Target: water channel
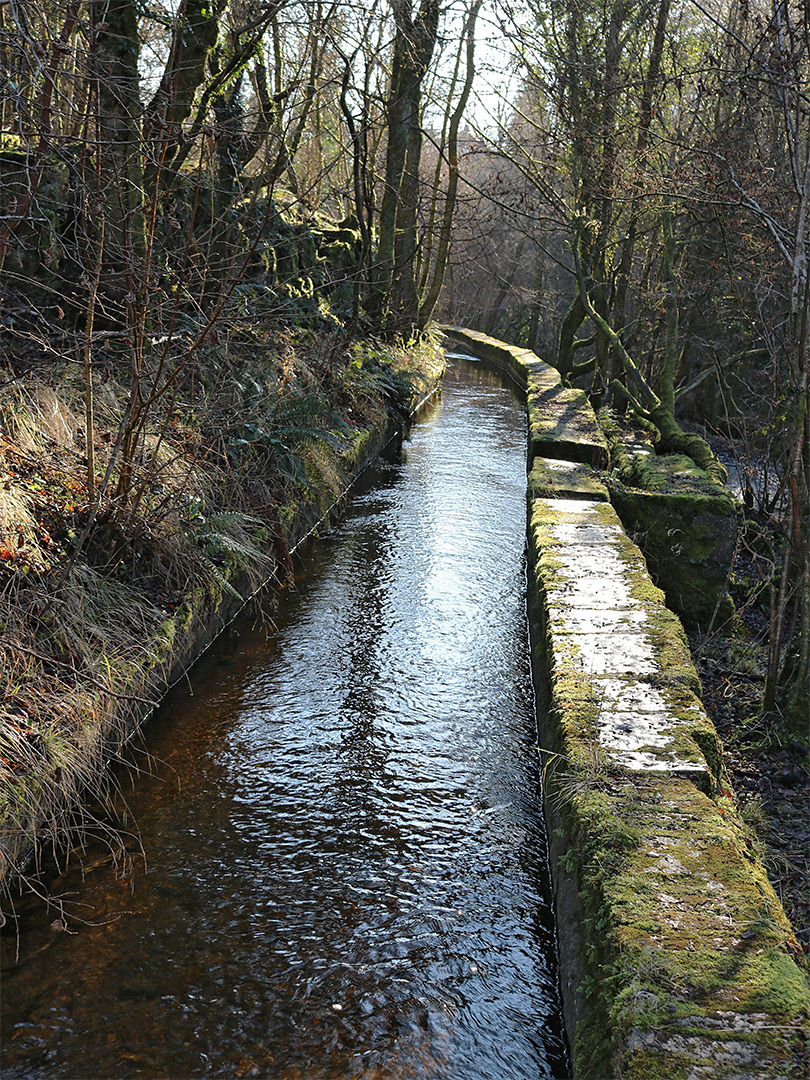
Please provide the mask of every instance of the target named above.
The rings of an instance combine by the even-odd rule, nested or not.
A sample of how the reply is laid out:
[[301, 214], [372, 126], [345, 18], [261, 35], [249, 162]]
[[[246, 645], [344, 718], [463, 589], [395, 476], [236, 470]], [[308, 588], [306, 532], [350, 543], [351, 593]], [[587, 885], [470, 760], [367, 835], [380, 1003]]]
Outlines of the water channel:
[[372, 486], [353, 500], [344, 522], [316, 544], [294, 591], [268, 621], [244, 619], [192, 672], [193, 695], [177, 689], [146, 729], [151, 770], [125, 791], [139, 834], [128, 869], [99, 846], [49, 887], [68, 900], [68, 933], [40, 903], [21, 904], [18, 934], [3, 937], [2, 1066], [5, 1079], [259, 1077], [274, 1080], [401, 1080], [528, 1080], [569, 1075], [560, 1017], [527, 634], [525, 586], [525, 416], [514, 392], [477, 365], [453, 360], [439, 401], [424, 413], [397, 461], [382, 467]]

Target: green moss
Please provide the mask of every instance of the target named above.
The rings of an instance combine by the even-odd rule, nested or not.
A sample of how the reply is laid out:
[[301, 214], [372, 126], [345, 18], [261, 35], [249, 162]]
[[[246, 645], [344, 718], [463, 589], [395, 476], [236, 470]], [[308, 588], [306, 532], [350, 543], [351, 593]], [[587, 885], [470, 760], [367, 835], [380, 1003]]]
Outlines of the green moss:
[[351, 468], [359, 465], [369, 454], [374, 435], [374, 431], [370, 428], [360, 430], [355, 432], [350, 445], [343, 455], [343, 459], [346, 465]]
[[639, 582], [632, 594], [638, 599], [643, 599], [645, 606], [645, 620], [642, 632], [652, 648], [659, 673], [655, 680], [657, 686], [670, 685], [687, 688], [699, 696], [701, 690], [700, 679], [691, 659], [691, 655], [682, 625], [675, 615], [661, 605], [656, 593], [660, 595], [660, 591], [651, 585], [646, 588]]
[[706, 715], [705, 719], [699, 720], [691, 720], [685, 718], [684, 723], [690, 735], [700, 750], [715, 780], [716, 784], [727, 789], [730, 785], [725, 776], [723, 761], [723, 747], [716, 730]]
[[673, 1045], [682, 1045], [684, 1069], [689, 1062], [687, 1037], [698, 1034], [708, 1039], [741, 1037], [729, 1021], [726, 1035], [717, 1036], [718, 1015], [758, 1014], [764, 1019], [743, 1034], [771, 1075], [767, 1062], [775, 1055], [783, 1067], [791, 1052], [784, 1043], [785, 1026], [801, 1022], [810, 1003], [806, 984], [790, 953], [796, 946], [792, 931], [761, 867], [745, 845], [743, 833], [713, 803], [685, 781], [667, 780], [636, 786], [632, 794], [583, 789], [564, 806], [568, 835], [576, 837], [566, 861], [577, 882], [585, 920], [588, 1013], [578, 1030], [575, 1051], [578, 1076], [604, 1076], [604, 1061], [617, 1055], [633, 1065], [623, 1076], [678, 1075], [671, 1060]]
[[161, 643], [168, 647], [172, 647], [176, 639], [177, 629], [177, 624], [173, 616], [163, 621], [158, 628], [156, 635]]
[[187, 600], [182, 603], [177, 609], [175, 613], [175, 619], [177, 628], [182, 632], [187, 632], [191, 626], [194, 616], [193, 609], [191, 603]]
[[653, 578], [664, 589], [669, 605], [691, 624], [705, 624], [716, 614], [723, 621], [733, 615], [733, 609], [727, 591], [727, 576], [737, 532], [736, 505], [726, 486], [713, 479], [683, 454], [657, 455], [649, 437], [637, 428], [619, 422], [604, 410], [598, 418], [608, 439], [614, 469], [609, 481], [611, 498], [627, 530], [643, 551]]
[[605, 502], [609, 499], [607, 489], [590, 465], [583, 463], [574, 463], [553, 459], [534, 457], [528, 481], [530, 498], [573, 498]]

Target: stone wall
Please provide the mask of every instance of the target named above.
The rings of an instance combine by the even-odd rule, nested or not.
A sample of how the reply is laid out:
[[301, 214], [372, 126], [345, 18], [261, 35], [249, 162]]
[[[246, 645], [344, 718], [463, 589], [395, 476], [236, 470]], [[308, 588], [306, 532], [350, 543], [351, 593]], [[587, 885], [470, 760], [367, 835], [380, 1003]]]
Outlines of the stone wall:
[[608, 481], [611, 499], [626, 529], [642, 548], [652, 576], [666, 594], [668, 604], [690, 625], [720, 625], [734, 614], [728, 591], [728, 576], [738, 535], [738, 508], [728, 488], [710, 477], [683, 454], [657, 454], [648, 433], [604, 411], [600, 414], [600, 425], [607, 435], [611, 454], [611, 471]]
[[700, 701], [700, 685], [680, 623], [649, 576], [642, 552], [627, 536], [594, 467], [606, 464], [605, 442], [587, 399], [554, 392], [554, 370], [530, 353], [471, 331], [447, 328], [449, 340], [515, 378], [526, 391], [530, 427], [528, 501], [533, 665], [538, 696], [547, 822], [558, 928], [563, 1003], [576, 1077], [704, 1080], [807, 1076], [809, 993], [795, 936], [757, 854], [753, 837], [740, 819], [724, 769], [722, 744]]

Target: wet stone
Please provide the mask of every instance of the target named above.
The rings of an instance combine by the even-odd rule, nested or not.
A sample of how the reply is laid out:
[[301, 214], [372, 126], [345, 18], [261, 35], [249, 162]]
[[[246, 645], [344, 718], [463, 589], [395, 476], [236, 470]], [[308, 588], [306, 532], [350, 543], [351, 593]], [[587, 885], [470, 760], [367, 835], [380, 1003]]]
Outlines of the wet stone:
[[643, 610], [626, 607], [617, 609], [612, 607], [600, 608], [594, 607], [584, 608], [565, 606], [549, 606], [547, 613], [547, 625], [554, 631], [562, 633], [566, 631], [571, 634], [582, 634], [595, 631], [610, 633], [618, 632], [625, 633], [639, 630], [647, 622], [647, 615]]

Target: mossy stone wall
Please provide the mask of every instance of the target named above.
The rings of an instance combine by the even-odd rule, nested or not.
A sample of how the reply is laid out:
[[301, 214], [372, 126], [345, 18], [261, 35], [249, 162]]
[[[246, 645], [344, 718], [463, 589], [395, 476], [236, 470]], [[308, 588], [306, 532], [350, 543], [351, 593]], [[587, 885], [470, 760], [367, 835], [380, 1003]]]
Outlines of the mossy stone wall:
[[[810, 996], [799, 945], [759, 858], [754, 837], [742, 822], [723, 765], [723, 747], [700, 701], [700, 685], [679, 619], [667, 608], [663, 592], [651, 581], [640, 549], [628, 538], [597, 477], [583, 464], [558, 465], [565, 452], [530, 459], [528, 494], [530, 562], [529, 601], [548, 832], [561, 959], [561, 985], [575, 1078], [648, 1080], [745, 1080], [807, 1077]], [[523, 363], [527, 352], [455, 327], [450, 337], [502, 371]], [[529, 391], [532, 353], [524, 376], [515, 379]]]
[[667, 596], [668, 603], [688, 624], [707, 626], [712, 620], [722, 623], [734, 613], [728, 593], [728, 576], [738, 532], [738, 508], [727, 486], [715, 481], [683, 454], [657, 454], [649, 438], [639, 430], [617, 420], [604, 410], [599, 419], [609, 441], [612, 469], [608, 482], [612, 502], [629, 532], [644, 551], [650, 571]]

